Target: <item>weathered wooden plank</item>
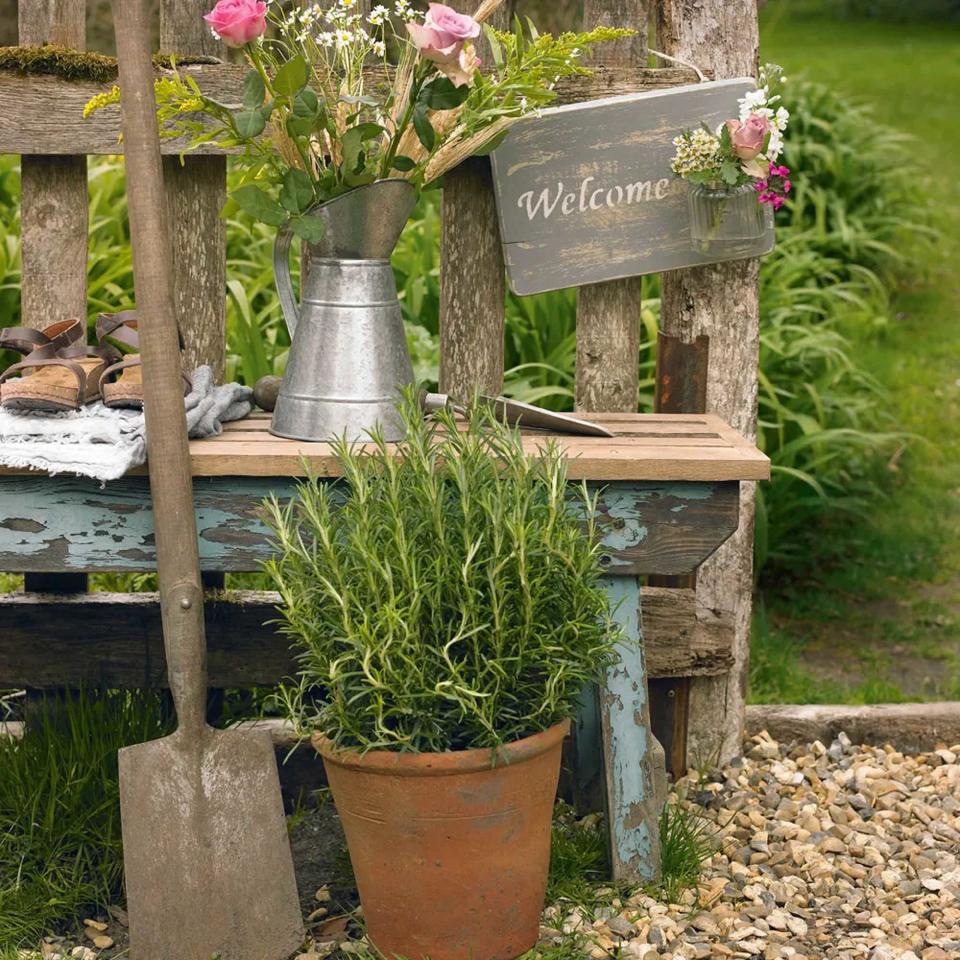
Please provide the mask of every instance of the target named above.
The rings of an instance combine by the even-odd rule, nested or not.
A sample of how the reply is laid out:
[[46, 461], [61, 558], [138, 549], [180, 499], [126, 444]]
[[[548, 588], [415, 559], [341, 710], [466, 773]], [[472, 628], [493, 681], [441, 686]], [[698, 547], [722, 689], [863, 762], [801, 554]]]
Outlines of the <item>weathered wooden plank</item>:
[[[21, 164], [22, 199], [21, 203], [22, 239], [21, 312], [23, 325], [38, 328], [61, 319], [86, 316], [87, 238], [88, 216], [86, 157], [65, 155], [57, 157], [23, 156]], [[85, 46], [85, 0], [58, 0], [48, 3], [19, 0], [19, 40], [24, 47], [54, 43], [82, 50]], [[76, 147], [67, 140], [62, 154], [77, 154]], [[33, 104], [25, 103], [26, 108], [35, 109]]]
[[[711, 340], [705, 408], [719, 415], [752, 442], [756, 431], [759, 341], [758, 262], [754, 258], [664, 274], [662, 285], [661, 326], [665, 333], [688, 343], [705, 334]], [[707, 758], [713, 763], [722, 762], [740, 752], [742, 737], [751, 620], [753, 532], [755, 493], [754, 483], [741, 484], [740, 528], [736, 533], [698, 572], [697, 591], [702, 605], [730, 613], [735, 627], [734, 653], [736, 666], [729, 676], [695, 680], [691, 686], [689, 752], [694, 763]], [[759, 43], [756, 0], [663, 0], [659, 8], [659, 46], [667, 53], [710, 69], [718, 78], [756, 75]]]
[[[97, 593], [86, 595], [15, 593], [0, 595], [0, 687], [52, 688], [88, 684], [122, 688], [167, 686], [159, 608], [156, 594]], [[271, 625], [280, 596], [272, 592], [246, 591], [208, 591], [206, 610], [211, 685], [220, 687], [273, 686], [296, 671], [288, 640]], [[643, 589], [644, 643], [650, 677], [673, 676], [678, 670], [702, 676], [728, 669], [730, 626], [708, 611], [697, 610], [692, 592]], [[587, 742], [600, 742], [598, 713], [594, 709], [593, 718], [580, 732]], [[593, 772], [599, 771], [600, 757], [597, 752]]]
[[660, 873], [660, 855], [658, 825], [659, 812], [656, 794], [657, 775], [653, 766], [654, 753], [650, 723], [640, 613], [640, 587], [634, 578], [607, 578], [606, 588], [616, 620], [625, 637], [618, 645], [619, 661], [610, 667], [599, 695], [602, 730], [611, 862], [613, 879], [640, 882], [654, 880]]
[[[86, 479], [22, 475], [0, 478], [0, 570], [8, 572], [142, 571], [155, 569], [153, 518], [146, 478], [130, 477], [100, 487], [98, 482]], [[609, 483], [599, 489], [598, 524], [604, 549], [601, 561], [611, 576], [690, 572], [736, 529], [737, 483], [715, 483]], [[282, 501], [293, 493], [296, 481], [291, 478], [226, 477], [194, 480], [201, 565], [205, 571], [255, 571], [270, 554], [268, 532], [261, 519], [262, 498], [274, 492]]]
[[[490, 161], [484, 157], [469, 160], [445, 176], [442, 201], [439, 334], [439, 384], [441, 390], [461, 398], [469, 398], [476, 391], [497, 395], [501, 392], [503, 383], [505, 295], [504, 265], [491, 178]], [[491, 25], [501, 28], [509, 24], [512, 4], [510, 0], [493, 13]], [[454, 7], [466, 14], [475, 10], [474, 0], [452, 0]], [[481, 56], [489, 60], [489, 50], [481, 50]]]
[[[184, 368], [191, 372], [200, 364], [210, 365], [218, 382], [224, 377], [225, 361], [226, 308], [226, 225], [220, 214], [226, 198], [226, 157], [167, 157], [164, 161], [164, 182], [168, 205], [176, 283], [174, 301], [178, 324], [185, 344]], [[160, 6], [160, 47], [167, 52], [197, 56], [221, 56], [224, 45], [214, 39], [202, 16], [209, 8], [208, 0], [165, 0]]]
[[[96, 593], [84, 595], [0, 594], [0, 680], [13, 686], [44, 688], [85, 684], [114, 688], [167, 687], [167, 676], [157, 594]], [[285, 639], [263, 624], [274, 616], [275, 593], [208, 593], [205, 605], [210, 686], [219, 687], [273, 686], [292, 674], [294, 665]]]
[[[63, 155], [68, 154], [119, 154], [120, 117], [118, 107], [105, 108], [85, 120], [82, 115], [84, 105], [96, 94], [109, 91], [112, 83], [61, 79], [50, 75], [23, 75], [11, 70], [0, 69], [0, 153]], [[690, 82], [696, 78], [690, 70], [673, 68], [660, 69], [639, 68], [635, 69], [597, 69], [592, 77], [571, 78], [558, 85], [558, 103], [575, 102], [643, 90], [659, 89]], [[178, 67], [181, 71], [193, 75], [207, 94], [223, 102], [239, 104], [245, 67], [231, 64], [192, 64]], [[161, 150], [175, 156], [185, 148], [183, 140], [162, 140]], [[218, 149], [206, 146], [196, 151], [202, 153], [222, 153]], [[377, 83], [378, 71], [371, 71], [371, 82]]]
[[[508, 280], [515, 293], [526, 294], [671, 270], [729, 258], [729, 254], [699, 252], [691, 245], [686, 183], [674, 177], [671, 168], [675, 136], [704, 122], [713, 128], [738, 111], [737, 99], [756, 85], [750, 77], [699, 84], [544, 110], [539, 118], [519, 123], [491, 156]], [[774, 243], [772, 217], [765, 234], [750, 245], [755, 257], [770, 252]]]

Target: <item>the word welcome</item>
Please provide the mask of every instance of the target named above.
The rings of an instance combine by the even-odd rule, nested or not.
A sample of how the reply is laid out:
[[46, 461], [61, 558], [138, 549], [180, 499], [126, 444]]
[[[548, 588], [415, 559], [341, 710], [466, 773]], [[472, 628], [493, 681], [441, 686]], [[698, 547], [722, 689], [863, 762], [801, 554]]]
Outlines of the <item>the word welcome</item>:
[[544, 219], [549, 219], [558, 208], [561, 215], [569, 215], [575, 212], [584, 213], [590, 210], [596, 211], [604, 207], [613, 208], [624, 203], [631, 204], [642, 201], [661, 200], [665, 198], [671, 181], [668, 177], [657, 180], [637, 181], [622, 186], [618, 184], [608, 188], [600, 187], [592, 190], [590, 186], [596, 178], [589, 176], [582, 181], [578, 191], [565, 192], [562, 180], [557, 182], [555, 195], [551, 193], [551, 187], [544, 188], [534, 201], [534, 190], [528, 190], [518, 197], [517, 206], [525, 210], [529, 221], [542, 214]]

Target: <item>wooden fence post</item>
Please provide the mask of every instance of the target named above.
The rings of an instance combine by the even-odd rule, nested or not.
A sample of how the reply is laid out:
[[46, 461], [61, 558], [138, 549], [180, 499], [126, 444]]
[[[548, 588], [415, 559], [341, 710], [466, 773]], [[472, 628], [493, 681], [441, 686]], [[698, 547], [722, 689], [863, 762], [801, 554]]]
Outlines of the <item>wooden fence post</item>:
[[[23, 156], [21, 162], [22, 200], [22, 262], [21, 311], [23, 325], [36, 328], [69, 317], [86, 319], [87, 243], [88, 226], [87, 161], [85, 156]], [[55, 44], [78, 50], [85, 49], [85, 0], [58, 0], [48, 3], [41, 0], [20, 0], [18, 15], [19, 43], [25, 46]]]
[[[577, 298], [576, 362], [575, 406], [577, 410], [592, 412], [635, 412], [637, 408], [639, 339], [641, 298], [641, 279], [637, 277], [580, 287]], [[634, 28], [637, 32], [634, 36], [603, 45], [592, 61], [607, 67], [642, 66], [645, 62], [647, 47], [648, 0], [586, 0], [584, 7], [585, 30], [598, 25]]]
[[[440, 357], [439, 386], [442, 391], [467, 400], [475, 390], [495, 395], [502, 391], [504, 367], [504, 314], [505, 284], [504, 265], [489, 160], [485, 157], [471, 159], [446, 175], [443, 188], [441, 226], [440, 306]], [[512, 3], [506, 0], [488, 21], [493, 27], [504, 28], [509, 22]], [[453, 0], [451, 5], [460, 12], [473, 13], [478, 5], [477, 0]]]
[[[705, 405], [751, 441], [756, 437], [757, 379], [759, 348], [758, 260], [744, 260], [667, 273], [662, 276], [661, 328], [665, 335], [690, 343], [703, 334], [709, 337], [709, 372]], [[689, 753], [694, 763], [721, 762], [740, 752], [744, 718], [751, 615], [755, 483], [745, 482], [740, 485], [740, 525], [737, 533], [697, 571], [697, 603], [733, 615], [735, 667], [726, 676], [693, 678], [690, 694]], [[756, 0], [661, 0], [658, 22], [658, 48], [712, 72], [717, 79], [757, 75], [759, 41]]]
[[[189, 156], [181, 166], [179, 156], [164, 157], [164, 177], [169, 206], [174, 269], [176, 278], [175, 307], [179, 326], [185, 342], [185, 368], [190, 372], [201, 364], [209, 364], [218, 380], [224, 376], [225, 363], [226, 229], [220, 212], [226, 199], [226, 158], [222, 156]], [[162, 51], [190, 55], [223, 56], [223, 45], [214, 38], [202, 16], [212, 5], [206, 0], [162, 0], [160, 7], [160, 46]]]

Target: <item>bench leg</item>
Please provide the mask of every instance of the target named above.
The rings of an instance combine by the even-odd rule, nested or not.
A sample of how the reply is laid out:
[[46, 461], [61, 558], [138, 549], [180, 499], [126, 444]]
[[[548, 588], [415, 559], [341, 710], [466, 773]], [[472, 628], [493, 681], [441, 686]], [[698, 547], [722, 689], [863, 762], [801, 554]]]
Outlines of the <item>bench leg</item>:
[[612, 872], [615, 879], [638, 882], [655, 879], [661, 873], [658, 822], [662, 798], [658, 798], [658, 783], [662, 778], [655, 769], [656, 761], [663, 754], [654, 746], [650, 723], [646, 671], [641, 632], [639, 581], [632, 577], [606, 577], [604, 583], [616, 620], [626, 639], [618, 646], [619, 660], [609, 668], [605, 683], [600, 691], [600, 709]]

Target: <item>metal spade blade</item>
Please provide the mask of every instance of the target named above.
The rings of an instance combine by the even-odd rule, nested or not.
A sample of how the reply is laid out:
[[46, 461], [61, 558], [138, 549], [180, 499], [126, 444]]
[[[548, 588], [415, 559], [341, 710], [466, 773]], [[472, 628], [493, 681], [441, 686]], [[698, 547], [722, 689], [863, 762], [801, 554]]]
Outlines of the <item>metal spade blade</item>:
[[214, 730], [204, 722], [207, 680], [203, 608], [190, 464], [180, 377], [179, 354], [155, 102], [146, 0], [114, 0], [129, 208], [142, 361], [149, 467], [166, 660], [179, 726], [172, 736], [119, 751], [121, 812], [132, 960], [282, 960], [302, 943], [303, 931], [273, 749], [268, 735]]
[[125, 873], [133, 960], [211, 960], [281, 960], [296, 950], [304, 936], [277, 776], [274, 749], [269, 735], [204, 727], [201, 734], [181, 728], [167, 738], [123, 749], [119, 754]]

